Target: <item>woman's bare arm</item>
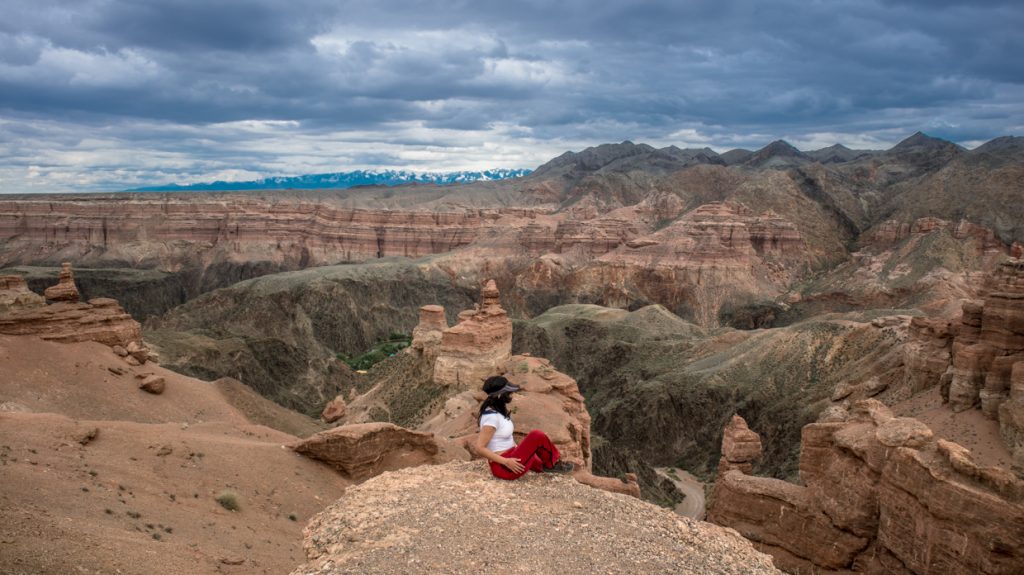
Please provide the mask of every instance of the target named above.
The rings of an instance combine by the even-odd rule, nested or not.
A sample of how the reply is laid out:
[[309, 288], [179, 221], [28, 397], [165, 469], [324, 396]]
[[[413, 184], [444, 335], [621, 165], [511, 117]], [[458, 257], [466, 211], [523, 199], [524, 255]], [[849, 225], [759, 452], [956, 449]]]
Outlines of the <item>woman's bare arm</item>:
[[475, 449], [480, 456], [504, 466], [514, 473], [521, 473], [526, 467], [516, 459], [503, 457], [487, 448], [488, 444], [496, 431], [495, 427], [487, 425], [482, 426], [476, 442]]

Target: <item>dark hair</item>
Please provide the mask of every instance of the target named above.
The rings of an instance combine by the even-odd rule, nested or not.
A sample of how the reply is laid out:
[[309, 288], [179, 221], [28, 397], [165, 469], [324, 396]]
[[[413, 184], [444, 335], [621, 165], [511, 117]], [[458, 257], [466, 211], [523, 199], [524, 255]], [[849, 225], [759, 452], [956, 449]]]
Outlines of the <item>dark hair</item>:
[[488, 395], [486, 399], [481, 404], [478, 415], [478, 419], [483, 416], [486, 411], [493, 411], [498, 413], [510, 420], [510, 415], [508, 411], [508, 405], [511, 400], [511, 392], [504, 393]]

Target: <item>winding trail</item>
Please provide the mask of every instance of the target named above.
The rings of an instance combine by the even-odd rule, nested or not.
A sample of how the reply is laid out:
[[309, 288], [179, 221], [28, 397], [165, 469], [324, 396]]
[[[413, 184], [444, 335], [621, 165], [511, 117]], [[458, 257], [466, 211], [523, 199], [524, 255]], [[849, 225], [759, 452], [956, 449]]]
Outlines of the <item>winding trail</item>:
[[[683, 516], [699, 520], [704, 520], [706, 504], [704, 488], [704, 484], [698, 480], [685, 470], [678, 468], [654, 468], [657, 473], [673, 482], [677, 489], [685, 495], [685, 499], [675, 507], [675, 512]], [[674, 474], [669, 473], [674, 470]]]

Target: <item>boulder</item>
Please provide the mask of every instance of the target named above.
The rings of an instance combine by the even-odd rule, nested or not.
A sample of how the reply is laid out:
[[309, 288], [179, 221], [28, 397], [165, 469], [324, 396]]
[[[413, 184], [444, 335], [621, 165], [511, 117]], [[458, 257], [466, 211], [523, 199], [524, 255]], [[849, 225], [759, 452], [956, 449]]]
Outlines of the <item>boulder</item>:
[[138, 388], [152, 394], [158, 395], [164, 392], [166, 385], [165, 379], [163, 377], [155, 375], [150, 375], [142, 379]]
[[339, 420], [345, 416], [347, 408], [346, 402], [344, 400], [341, 396], [337, 396], [326, 405], [322, 413], [322, 419], [327, 423], [333, 423]]
[[148, 360], [149, 350], [142, 344], [136, 341], [130, 341], [126, 348], [127, 353], [136, 359], [140, 364], [144, 364]]
[[450, 442], [436, 439], [433, 434], [409, 430], [390, 423], [375, 422], [342, 426], [315, 434], [289, 446], [295, 452], [326, 463], [351, 480], [361, 481], [387, 471], [426, 464], [432, 464], [455, 460], [469, 460], [469, 454], [462, 448]]

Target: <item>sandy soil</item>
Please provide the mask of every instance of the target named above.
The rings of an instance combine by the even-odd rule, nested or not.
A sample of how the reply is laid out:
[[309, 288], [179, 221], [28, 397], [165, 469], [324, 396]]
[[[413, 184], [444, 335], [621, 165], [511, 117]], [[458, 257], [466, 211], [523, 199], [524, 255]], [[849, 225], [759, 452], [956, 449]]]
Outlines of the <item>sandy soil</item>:
[[915, 417], [930, 427], [936, 436], [958, 443], [971, 451], [976, 463], [983, 466], [998, 466], [1010, 469], [1012, 457], [1000, 437], [998, 422], [986, 418], [979, 409], [973, 409], [955, 414], [947, 405], [942, 404], [938, 387], [922, 392], [890, 407], [897, 416]]
[[[0, 410], [0, 574], [95, 573], [287, 573], [303, 560], [302, 529], [310, 517], [341, 496], [348, 483], [327, 467], [282, 448], [297, 437], [262, 425], [251, 425], [215, 386], [149, 365], [131, 368], [100, 344], [53, 344], [32, 338], [0, 337], [0, 403], [16, 412]], [[138, 390], [134, 373], [157, 373], [167, 378], [166, 392], [158, 397]], [[239, 511], [228, 511], [214, 499], [227, 489], [238, 495]], [[276, 410], [249, 397], [244, 400], [273, 421]], [[126, 370], [124, 376], [113, 373], [108, 367]]]

